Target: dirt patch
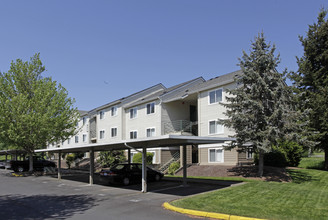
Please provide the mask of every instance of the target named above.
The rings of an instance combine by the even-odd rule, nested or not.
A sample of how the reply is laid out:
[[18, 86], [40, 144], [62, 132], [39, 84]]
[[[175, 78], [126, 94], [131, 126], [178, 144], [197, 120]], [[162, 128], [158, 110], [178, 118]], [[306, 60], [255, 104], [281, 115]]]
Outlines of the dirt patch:
[[[256, 166], [221, 166], [193, 165], [187, 169], [188, 176], [201, 176], [224, 177], [239, 177], [251, 179], [256, 179], [266, 181], [286, 182], [290, 182], [291, 178], [288, 174], [285, 168], [281, 168], [265, 166], [262, 178], [258, 177], [257, 173], [259, 168]], [[177, 175], [183, 175], [182, 171], [178, 171]]]

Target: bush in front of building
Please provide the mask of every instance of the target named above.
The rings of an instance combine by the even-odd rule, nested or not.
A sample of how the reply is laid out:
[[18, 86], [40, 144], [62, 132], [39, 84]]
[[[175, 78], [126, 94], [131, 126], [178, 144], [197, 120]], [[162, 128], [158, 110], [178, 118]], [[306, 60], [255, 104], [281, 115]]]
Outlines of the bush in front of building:
[[[141, 153], [137, 153], [134, 155], [133, 156], [132, 162], [135, 163], [142, 163], [142, 155]], [[146, 161], [147, 165], [151, 165], [153, 160], [154, 153], [148, 152], [147, 151]]]
[[[297, 167], [299, 164], [301, 160], [303, 152], [303, 147], [295, 142], [290, 142], [284, 141], [286, 142], [282, 142], [278, 145], [272, 147], [272, 151], [264, 154], [264, 165], [269, 166], [280, 167], [284, 167], [288, 166]], [[256, 154], [254, 160], [256, 165], [257, 163], [258, 165], [258, 155]]]
[[175, 162], [171, 163], [168, 169], [168, 174], [173, 175], [174, 175], [176, 171], [180, 168], [180, 163], [178, 162]]

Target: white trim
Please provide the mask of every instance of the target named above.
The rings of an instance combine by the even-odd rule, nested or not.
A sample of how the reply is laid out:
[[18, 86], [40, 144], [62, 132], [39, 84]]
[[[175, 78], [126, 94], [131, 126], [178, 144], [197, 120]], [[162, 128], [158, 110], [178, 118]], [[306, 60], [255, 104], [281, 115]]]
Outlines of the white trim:
[[[114, 117], [118, 115], [118, 107], [117, 106], [114, 106], [110, 107], [110, 111], [111, 113], [110, 112], [111, 117]], [[116, 114], [113, 114], [113, 109], [115, 109], [114, 113]]]
[[[99, 119], [102, 120], [105, 118], [105, 110], [101, 110], [100, 112], [99, 110]], [[101, 115], [102, 115], [102, 116], [101, 117]]]
[[220, 124], [218, 125], [222, 126], [222, 132], [218, 132], [217, 129], [217, 127], [218, 123], [215, 123], [215, 129], [216, 129], [215, 133], [210, 133], [210, 122], [214, 121], [217, 122], [219, 121], [216, 119], [211, 119], [213, 120], [208, 120], [207, 127], [208, 125], [208, 135], [211, 135], [224, 134], [224, 125]]
[[[146, 128], [146, 135], [147, 138], [151, 137], [155, 137], [156, 135], [156, 127], [150, 127]], [[147, 131], [149, 129], [154, 129], [154, 135], [150, 136], [147, 136], [148, 132]]]
[[[208, 105], [212, 105], [217, 104], [223, 102], [223, 91], [224, 91], [222, 87], [214, 89], [213, 89], [209, 91], [208, 92]], [[222, 91], [221, 94], [221, 101], [216, 101], [212, 103], [210, 103], [210, 93], [212, 92], [216, 92], [217, 90], [221, 90]]]
[[[138, 139], [138, 130], [130, 130], [129, 133], [129, 139], [132, 140]], [[136, 132], [136, 138], [131, 138], [131, 132]]]
[[[137, 118], [138, 116], [138, 107], [133, 107], [131, 108], [130, 108], [128, 113], [129, 115], [129, 119], [132, 120]], [[135, 113], [136, 111], [135, 117], [131, 118], [131, 110], [135, 110]]]
[[[87, 143], [87, 137], [88, 137], [86, 133], [85, 133], [83, 134], [82, 135], [82, 143]], [[85, 141], [84, 139], [85, 136]]]
[[[106, 134], [105, 129], [101, 129], [103, 130], [99, 130], [99, 140], [101, 140], [105, 139], [105, 132]], [[101, 137], [101, 133], [103, 132], [103, 137]]]
[[[111, 127], [110, 130], [110, 138], [114, 138], [118, 136], [118, 127]], [[112, 129], [116, 129], [116, 135], [114, 136], [112, 136]]]
[[[211, 147], [213, 148], [208, 148], [208, 163], [224, 163], [224, 148], [222, 147]], [[210, 150], [215, 150], [215, 154], [216, 152], [216, 150], [221, 150], [222, 157], [221, 159], [223, 160], [219, 161], [210, 161]]]
[[[146, 115], [151, 115], [156, 113], [156, 102], [150, 102], [146, 104]], [[147, 106], [152, 104], [153, 104], [154, 104], [154, 111], [155, 112], [151, 113], [148, 114], [148, 107]]]

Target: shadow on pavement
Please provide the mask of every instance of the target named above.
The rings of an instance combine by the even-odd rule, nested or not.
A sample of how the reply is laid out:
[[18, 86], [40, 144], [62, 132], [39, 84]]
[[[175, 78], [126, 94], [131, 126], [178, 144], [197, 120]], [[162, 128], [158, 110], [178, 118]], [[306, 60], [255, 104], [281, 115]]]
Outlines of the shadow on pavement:
[[[227, 187], [236, 184], [241, 183], [239, 182], [229, 181], [209, 180], [196, 179], [198, 180], [188, 179], [187, 186], [184, 187], [182, 184], [182, 178], [168, 178], [164, 177], [164, 179], [158, 182], [148, 182], [147, 185], [148, 192], [153, 192], [163, 194], [173, 195], [178, 196], [187, 196], [200, 193], [211, 191]], [[96, 174], [95, 173], [94, 180], [94, 184], [101, 185], [109, 187], [113, 187], [121, 189], [126, 189], [138, 191], [141, 191], [142, 188], [141, 183], [132, 184], [128, 186], [124, 186], [119, 184], [110, 184], [103, 178]], [[86, 173], [80, 173], [76, 174], [66, 174], [62, 175], [62, 179], [73, 181], [82, 182], [88, 184], [89, 182], [89, 175]], [[57, 175], [52, 177], [57, 178]]]
[[78, 213], [82, 213], [85, 211], [90, 209], [94, 206], [96, 206], [96, 199], [93, 198], [87, 195], [70, 195], [66, 196], [46, 195], [35, 195], [31, 196], [15, 195], [7, 195], [3, 196], [0, 196], [0, 218], [8, 220], [25, 219], [30, 219], [39, 220], [48, 218], [55, 219], [65, 219], [74, 215]]

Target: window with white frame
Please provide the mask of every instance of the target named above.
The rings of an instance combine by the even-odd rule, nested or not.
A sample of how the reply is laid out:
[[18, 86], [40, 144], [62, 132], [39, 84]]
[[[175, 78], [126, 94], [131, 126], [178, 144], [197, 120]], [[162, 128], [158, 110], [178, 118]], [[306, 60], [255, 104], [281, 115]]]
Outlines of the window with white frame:
[[112, 108], [111, 106], [111, 116], [116, 116], [117, 114], [117, 106], [113, 106]]
[[154, 102], [152, 103], [148, 103], [146, 106], [147, 110], [147, 114], [151, 114], [155, 113], [155, 103]]
[[208, 154], [209, 152], [209, 162], [223, 162], [223, 149], [221, 148], [212, 148], [214, 149], [209, 149]]
[[220, 89], [218, 89], [216, 90], [210, 91], [209, 94], [209, 104], [214, 104], [222, 101], [222, 91], [224, 90]]
[[79, 137], [77, 136], [75, 136], [75, 143], [78, 143], [79, 141]]
[[105, 130], [101, 130], [100, 133], [100, 139], [104, 139], [105, 137]]
[[147, 137], [151, 137], [155, 136], [155, 128], [148, 128], [147, 130], [146, 128], [146, 133]]
[[137, 131], [130, 131], [130, 139], [137, 139]]
[[85, 117], [82, 118], [83, 124], [84, 125], [85, 125], [87, 120], [87, 118]]
[[100, 114], [100, 119], [104, 119], [105, 116], [105, 112], [104, 111], [100, 111], [99, 116]]
[[220, 134], [224, 133], [224, 129], [223, 125], [218, 122], [220, 121], [214, 120], [210, 121], [209, 122], [209, 134]]
[[253, 148], [252, 147], [248, 147], [246, 150], [246, 159], [253, 159], [253, 155], [254, 157], [253, 152]]
[[71, 140], [71, 138], [68, 138], [67, 140], [67, 144], [70, 144]]
[[117, 128], [115, 127], [113, 128], [111, 128], [111, 137], [116, 137], [117, 135]]
[[83, 141], [84, 143], [87, 142], [87, 135], [85, 134], [84, 133], [82, 139], [83, 137]]
[[137, 116], [137, 108], [131, 108], [130, 111], [130, 119], [136, 118]]

